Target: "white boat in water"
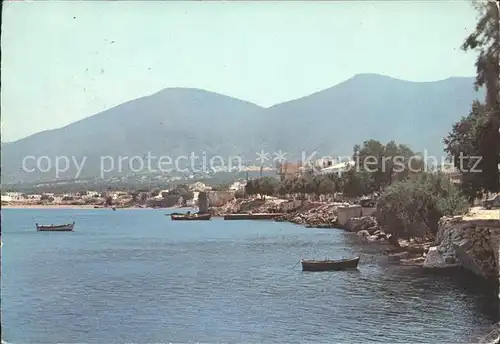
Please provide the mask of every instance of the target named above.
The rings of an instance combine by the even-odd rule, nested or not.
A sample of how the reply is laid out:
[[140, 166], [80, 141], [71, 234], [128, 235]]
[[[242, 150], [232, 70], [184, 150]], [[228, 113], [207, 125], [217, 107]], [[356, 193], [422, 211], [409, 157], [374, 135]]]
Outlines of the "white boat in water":
[[69, 231], [73, 231], [75, 223], [74, 221], [73, 223], [60, 225], [39, 225], [37, 222], [36, 225], [37, 231], [61, 231], [65, 232]]

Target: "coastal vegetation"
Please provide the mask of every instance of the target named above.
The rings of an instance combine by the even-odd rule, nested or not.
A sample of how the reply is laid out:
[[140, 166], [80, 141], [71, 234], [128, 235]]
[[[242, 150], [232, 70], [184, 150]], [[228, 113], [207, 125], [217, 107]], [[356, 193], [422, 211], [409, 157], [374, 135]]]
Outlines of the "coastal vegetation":
[[465, 214], [468, 210], [468, 202], [457, 187], [445, 176], [440, 173], [423, 173], [413, 176], [403, 181], [399, 181], [389, 186], [381, 195], [377, 202], [375, 216], [379, 225], [384, 228], [385, 232], [406, 239], [413, 237], [423, 237], [430, 233], [434, 235], [438, 232], [438, 222], [441, 217]]
[[494, 1], [473, 3], [479, 15], [476, 29], [465, 40], [462, 49], [466, 51], [473, 51], [477, 52], [476, 67], [476, 79], [475, 84], [476, 88], [485, 88], [485, 102], [475, 101], [469, 114], [454, 124], [452, 130], [444, 140], [446, 146], [445, 150], [453, 159], [455, 166], [462, 171], [463, 177], [462, 189], [464, 193], [470, 200], [489, 192], [498, 192], [500, 188], [500, 176], [499, 172], [500, 156], [500, 31], [499, 10]]

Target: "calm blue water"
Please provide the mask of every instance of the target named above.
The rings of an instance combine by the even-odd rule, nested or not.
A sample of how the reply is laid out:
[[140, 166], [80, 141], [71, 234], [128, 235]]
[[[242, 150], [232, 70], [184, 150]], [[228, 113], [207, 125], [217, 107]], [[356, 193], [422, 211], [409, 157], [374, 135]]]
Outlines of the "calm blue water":
[[[2, 282], [3, 338], [10, 343], [64, 343], [239, 342], [335, 343], [360, 342], [401, 343], [472, 342], [485, 333], [496, 319], [496, 304], [483, 287], [467, 284], [468, 277], [429, 276], [418, 269], [387, 265], [377, 246], [362, 244], [357, 237], [339, 230], [309, 229], [287, 223], [213, 220], [208, 222], [173, 222], [160, 210], [30, 210], [6, 209], [2, 211], [3, 250]], [[361, 254], [359, 272], [304, 273], [296, 263], [301, 255], [318, 258]], [[76, 220], [74, 233], [41, 233], [35, 231], [34, 223], [66, 223]]]

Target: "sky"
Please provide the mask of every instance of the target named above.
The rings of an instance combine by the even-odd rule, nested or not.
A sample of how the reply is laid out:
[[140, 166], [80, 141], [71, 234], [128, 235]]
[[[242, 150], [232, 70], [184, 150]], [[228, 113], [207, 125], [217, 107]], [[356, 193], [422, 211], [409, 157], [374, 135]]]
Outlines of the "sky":
[[298, 98], [331, 87], [360, 73], [375, 73], [412, 81], [433, 81], [455, 76], [473, 76], [475, 55], [459, 50], [463, 40], [475, 27], [476, 13], [468, 1], [433, 1], [244, 2], [78, 1], [4, 2], [2, 24], [1, 142], [10, 142], [44, 130], [61, 127], [127, 101], [154, 93], [167, 87], [184, 87], [199, 88], [231, 96], [267, 107], [282, 102]]

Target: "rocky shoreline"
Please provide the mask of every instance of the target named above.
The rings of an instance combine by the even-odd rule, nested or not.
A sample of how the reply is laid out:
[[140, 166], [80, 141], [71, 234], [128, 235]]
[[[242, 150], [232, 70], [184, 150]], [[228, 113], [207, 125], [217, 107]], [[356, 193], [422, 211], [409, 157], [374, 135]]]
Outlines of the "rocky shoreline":
[[407, 265], [423, 265], [428, 250], [433, 240], [428, 238], [405, 240], [397, 239], [390, 234], [384, 232], [373, 216], [364, 216], [352, 218], [344, 225], [338, 224], [338, 207], [347, 205], [343, 203], [323, 202], [316, 202], [305, 200], [285, 200], [274, 198], [266, 199], [235, 199], [220, 207], [214, 207], [209, 210], [213, 216], [223, 216], [227, 214], [278, 213], [285, 214], [275, 220], [302, 225], [308, 228], [332, 228], [343, 229], [350, 232], [354, 232], [366, 242], [387, 244], [386, 252], [389, 260]]
[[436, 237], [413, 238], [409, 240], [398, 239], [383, 230], [374, 216], [364, 216], [352, 218], [341, 226], [338, 221], [338, 209], [347, 204], [328, 202], [315, 202], [307, 200], [286, 200], [275, 198], [255, 199], [235, 199], [220, 207], [210, 209], [210, 213], [214, 216], [222, 216], [226, 214], [279, 213], [285, 214], [275, 220], [289, 222], [311, 228], [336, 228], [355, 233], [368, 243], [377, 243], [387, 245], [385, 251], [390, 261], [405, 265], [419, 266], [427, 269], [464, 268], [487, 280], [498, 279], [499, 257], [498, 248], [500, 244], [500, 219], [483, 219], [475, 217], [464, 218], [460, 217], [450, 218], [442, 218], [439, 223], [439, 229]]

